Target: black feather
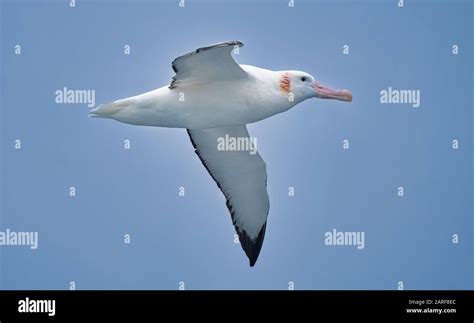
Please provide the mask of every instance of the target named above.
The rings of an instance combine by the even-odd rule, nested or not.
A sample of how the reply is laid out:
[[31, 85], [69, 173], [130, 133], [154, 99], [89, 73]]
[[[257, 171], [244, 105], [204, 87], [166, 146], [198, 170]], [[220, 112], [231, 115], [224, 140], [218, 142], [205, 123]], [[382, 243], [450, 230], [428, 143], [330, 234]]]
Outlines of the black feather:
[[260, 231], [256, 239], [253, 240], [249, 238], [245, 231], [239, 231], [237, 227], [235, 227], [238, 234], [241, 245], [246, 254], [249, 259], [249, 263], [250, 267], [254, 266], [260, 253], [262, 246], [265, 234], [266, 228], [266, 221]]

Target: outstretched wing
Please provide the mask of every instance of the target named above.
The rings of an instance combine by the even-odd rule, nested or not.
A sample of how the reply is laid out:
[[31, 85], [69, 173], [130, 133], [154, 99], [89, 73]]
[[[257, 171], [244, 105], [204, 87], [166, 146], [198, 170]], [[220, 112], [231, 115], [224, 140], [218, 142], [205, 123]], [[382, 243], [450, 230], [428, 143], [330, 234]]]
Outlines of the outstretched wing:
[[172, 63], [172, 67], [176, 74], [173, 78], [169, 88], [174, 88], [180, 86], [184, 86], [193, 84], [208, 83], [247, 77], [247, 73], [236, 63], [231, 54], [232, 49], [243, 46], [243, 43], [239, 41], [229, 41], [197, 49], [193, 52], [186, 54], [175, 59]]
[[[203, 164], [226, 198], [226, 204], [228, 208], [242, 247], [249, 259], [250, 266], [254, 265], [259, 255], [264, 238], [269, 207], [269, 201], [266, 186], [267, 177], [266, 170], [266, 164], [256, 150], [256, 146], [249, 144], [252, 142], [245, 125], [232, 126], [198, 130], [187, 130], [196, 152]], [[249, 148], [246, 150], [221, 150], [221, 148], [232, 148], [232, 146], [227, 147], [223, 145], [226, 137], [230, 140], [234, 139], [240, 141], [241, 145], [233, 148]]]

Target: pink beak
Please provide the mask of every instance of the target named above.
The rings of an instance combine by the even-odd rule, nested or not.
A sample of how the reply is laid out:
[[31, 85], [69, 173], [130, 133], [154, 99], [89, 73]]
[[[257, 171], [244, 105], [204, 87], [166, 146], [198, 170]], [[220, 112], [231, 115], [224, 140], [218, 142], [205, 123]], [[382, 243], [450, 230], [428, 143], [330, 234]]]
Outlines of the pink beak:
[[333, 99], [350, 102], [352, 101], [352, 94], [350, 91], [346, 90], [334, 90], [329, 88], [322, 85], [318, 82], [316, 80], [314, 87], [316, 95], [317, 98], [328, 99]]

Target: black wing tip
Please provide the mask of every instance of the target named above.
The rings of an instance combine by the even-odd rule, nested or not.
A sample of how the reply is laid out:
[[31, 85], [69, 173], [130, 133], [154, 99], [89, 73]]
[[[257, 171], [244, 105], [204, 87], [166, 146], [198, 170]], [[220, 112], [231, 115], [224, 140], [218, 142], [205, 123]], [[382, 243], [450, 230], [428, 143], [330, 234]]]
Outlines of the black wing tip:
[[256, 256], [252, 258], [249, 257], [249, 265], [250, 267], [254, 267], [258, 258], [258, 253], [257, 256]]
[[210, 49], [224, 47], [232, 46], [236, 46], [240, 47], [244, 46], [243, 42], [234, 40], [235, 41], [227, 41], [214, 44], [196, 49], [194, 53], [198, 53], [202, 51], [204, 51]]
[[[177, 87], [177, 80], [175, 76], [174, 77], [173, 75], [172, 80], [169, 86], [168, 87], [169, 89], [173, 89], [173, 88]], [[175, 68], [173, 64], [173, 68], [175, 71]], [[176, 74], [176, 71], [175, 72]]]
[[244, 230], [240, 231], [236, 228], [238, 233], [240, 242], [242, 247], [248, 258], [250, 267], [254, 267], [255, 264], [259, 256], [262, 247], [266, 229], [266, 221], [255, 239], [251, 239]]

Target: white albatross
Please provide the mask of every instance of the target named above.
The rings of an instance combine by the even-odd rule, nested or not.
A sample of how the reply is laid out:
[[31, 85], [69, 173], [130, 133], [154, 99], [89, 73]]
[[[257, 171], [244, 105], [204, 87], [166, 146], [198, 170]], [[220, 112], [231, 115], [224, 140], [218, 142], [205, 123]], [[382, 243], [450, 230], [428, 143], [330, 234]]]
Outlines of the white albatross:
[[305, 100], [313, 97], [346, 101], [352, 101], [352, 93], [346, 90], [332, 90], [323, 86], [307, 73], [299, 71], [273, 71], [247, 65], [239, 65], [231, 55], [233, 49], [243, 46], [241, 41], [229, 41], [201, 48], [177, 58], [171, 64], [176, 74], [173, 78], [171, 84], [143, 94], [101, 105], [90, 111], [90, 116], [113, 119], [127, 124], [163, 127], [186, 128], [197, 155], [226, 198], [226, 203], [242, 247], [249, 259], [250, 266], [254, 266], [260, 252], [265, 234], [269, 205], [267, 186], [266, 164], [258, 153], [252, 154], [244, 150], [218, 150], [218, 138], [250, 139], [246, 124], [255, 122], [285, 111]]

